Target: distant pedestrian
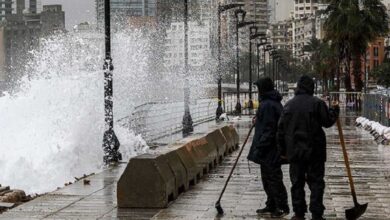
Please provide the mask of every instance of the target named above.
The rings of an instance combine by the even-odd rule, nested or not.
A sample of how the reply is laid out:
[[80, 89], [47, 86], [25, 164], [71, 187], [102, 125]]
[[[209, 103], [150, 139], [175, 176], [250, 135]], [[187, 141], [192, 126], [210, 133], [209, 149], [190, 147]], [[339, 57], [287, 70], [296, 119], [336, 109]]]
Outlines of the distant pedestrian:
[[280, 154], [278, 155], [276, 135], [278, 122], [283, 108], [281, 103], [282, 97], [274, 88], [274, 84], [270, 78], [262, 78], [255, 83], [258, 87], [260, 102], [260, 106], [256, 114], [255, 122], [255, 133], [250, 151], [247, 159], [260, 165], [262, 182], [267, 198], [266, 204], [265, 208], [259, 209], [256, 211], [260, 216], [279, 218], [289, 214], [288, 200], [287, 192], [283, 182], [283, 174], [281, 168]]
[[302, 76], [298, 82], [298, 87], [294, 98], [286, 103], [278, 127], [278, 144], [281, 154], [290, 162], [290, 177], [292, 185], [291, 189], [293, 209], [295, 216], [291, 219], [298, 220], [304, 219], [307, 208], [304, 188], [306, 181], [311, 191], [310, 202], [310, 210], [314, 220], [322, 220], [325, 208], [323, 204], [323, 197], [325, 185], [324, 179], [326, 156], [326, 138], [322, 127], [328, 128], [334, 125], [339, 115], [339, 106], [334, 106], [329, 109], [324, 101], [314, 96], [314, 82], [309, 76]]

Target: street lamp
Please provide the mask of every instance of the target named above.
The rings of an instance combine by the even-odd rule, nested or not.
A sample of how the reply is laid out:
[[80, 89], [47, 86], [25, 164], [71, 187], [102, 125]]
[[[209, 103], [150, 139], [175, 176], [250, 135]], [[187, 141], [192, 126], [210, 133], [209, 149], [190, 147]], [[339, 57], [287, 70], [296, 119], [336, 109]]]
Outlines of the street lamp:
[[243, 21], [245, 20], [246, 11], [240, 8], [235, 11], [236, 23], [236, 74], [237, 80], [236, 78], [237, 88], [237, 103], [235, 109], [236, 114], [240, 115], [241, 113], [241, 109], [242, 109], [240, 101], [240, 78], [239, 63], [240, 65], [239, 56], [239, 29], [249, 25], [255, 24], [257, 22], [247, 22]]
[[185, 76], [184, 97], [184, 110], [185, 110], [182, 123], [183, 127], [183, 135], [186, 136], [190, 134], [190, 133], [194, 131], [192, 118], [190, 113], [189, 102], [190, 94], [189, 81], [188, 77], [189, 77], [188, 53], [188, 0], [184, 0], [184, 72]]
[[272, 75], [272, 79], [275, 83], [275, 63], [277, 52], [275, 50], [271, 50], [270, 55], [271, 58], [272, 56], [272, 73], [270, 71], [270, 76]]
[[103, 68], [104, 72], [104, 96], [105, 118], [105, 131], [103, 137], [103, 147], [104, 155], [103, 159], [106, 165], [119, 162], [122, 158], [122, 156], [119, 152], [120, 143], [114, 131], [113, 110], [113, 72], [114, 68], [111, 55], [111, 35], [110, 12], [110, 0], [105, 0], [105, 6], [104, 10], [105, 16], [105, 59]]
[[271, 53], [273, 49], [271, 45], [269, 44], [267, 44], [264, 50], [264, 67], [265, 65], [264, 72], [264, 76], [272, 77], [271, 76], [271, 67], [270, 67], [268, 72], [269, 72], [267, 75], [266, 68], [266, 52], [270, 53], [269, 54], [269, 62], [271, 57], [270, 54]]
[[[264, 72], [265, 70], [265, 46], [267, 43], [267, 38], [263, 37], [260, 39], [260, 43], [257, 44], [257, 80], [259, 80], [260, 76], [260, 47], [264, 46]], [[264, 77], [265, 75], [265, 71], [263, 75]]]
[[220, 5], [220, 3], [219, 2], [218, 9], [218, 106], [216, 112], [216, 119], [218, 120], [220, 116], [221, 116], [223, 112], [222, 103], [222, 78], [221, 59], [221, 46], [222, 48], [221, 39], [221, 14], [226, 11], [234, 8], [244, 6], [244, 4], [234, 4]]
[[252, 68], [252, 40], [262, 36], [265, 36], [265, 34], [259, 34], [257, 33], [258, 29], [258, 27], [254, 26], [252, 26], [248, 29], [250, 30], [249, 39], [249, 100], [248, 107], [249, 109], [253, 109], [252, 92]]

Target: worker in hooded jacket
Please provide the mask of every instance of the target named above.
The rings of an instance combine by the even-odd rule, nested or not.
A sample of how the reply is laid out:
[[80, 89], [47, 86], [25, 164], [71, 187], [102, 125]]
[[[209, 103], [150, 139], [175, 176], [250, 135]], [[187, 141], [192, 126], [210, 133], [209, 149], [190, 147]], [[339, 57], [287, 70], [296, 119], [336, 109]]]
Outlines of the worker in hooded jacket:
[[255, 123], [255, 133], [248, 157], [249, 160], [260, 165], [261, 173], [261, 178], [264, 189], [267, 196], [267, 200], [264, 208], [256, 210], [258, 214], [264, 217], [280, 218], [289, 214], [289, 210], [287, 198], [287, 192], [283, 182], [283, 174], [281, 168], [281, 163], [280, 156], [278, 153], [276, 135], [278, 122], [283, 108], [281, 103], [282, 97], [274, 88], [274, 82], [269, 78], [262, 78], [255, 83], [259, 92], [260, 106], [256, 114]]
[[309, 76], [302, 76], [297, 83], [297, 89], [294, 98], [287, 102], [282, 112], [278, 127], [278, 145], [280, 153], [290, 164], [290, 178], [292, 185], [291, 189], [293, 210], [295, 214], [292, 219], [297, 220], [305, 219], [305, 214], [307, 211], [307, 205], [305, 199], [305, 183], [307, 183], [311, 192], [310, 199], [310, 209], [313, 220], [322, 220], [325, 208], [323, 203], [323, 199], [325, 184], [324, 179], [326, 155], [326, 139], [323, 127], [328, 128], [334, 125], [339, 115], [339, 108], [337, 104], [329, 109], [324, 101], [314, 96], [314, 82]]

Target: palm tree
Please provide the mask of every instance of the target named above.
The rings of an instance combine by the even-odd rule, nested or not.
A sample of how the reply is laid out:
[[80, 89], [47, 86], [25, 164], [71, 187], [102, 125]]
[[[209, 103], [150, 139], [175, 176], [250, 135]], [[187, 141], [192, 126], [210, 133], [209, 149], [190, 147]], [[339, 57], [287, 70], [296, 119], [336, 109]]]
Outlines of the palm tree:
[[369, 43], [375, 40], [389, 31], [388, 24], [388, 16], [386, 12], [386, 8], [380, 0], [330, 0], [330, 3], [325, 12], [327, 16], [324, 27], [326, 34], [326, 39], [331, 41], [332, 45], [337, 49], [339, 62], [344, 67], [345, 81], [345, 86], [348, 91], [352, 90], [350, 77], [351, 67], [351, 63], [353, 64], [352, 69], [356, 91], [361, 91], [363, 87], [363, 83], [361, 77], [361, 59], [367, 48]]
[[314, 37], [309, 43], [303, 47], [303, 51], [310, 53], [310, 61], [312, 65], [312, 68], [314, 72], [314, 77], [321, 78], [323, 81], [323, 91], [328, 91], [328, 79], [334, 79], [334, 73], [337, 68], [337, 58], [336, 60], [337, 55], [334, 47], [331, 47], [330, 43], [322, 41]]

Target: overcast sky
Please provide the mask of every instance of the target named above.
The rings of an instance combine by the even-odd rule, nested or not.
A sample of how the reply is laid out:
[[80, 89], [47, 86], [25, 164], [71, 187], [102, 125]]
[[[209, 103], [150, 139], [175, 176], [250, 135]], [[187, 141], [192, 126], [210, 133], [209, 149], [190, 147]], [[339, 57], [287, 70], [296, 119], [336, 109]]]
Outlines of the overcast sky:
[[66, 21], [66, 27], [69, 31], [73, 26], [85, 21], [96, 23], [95, 8], [95, 0], [41, 0], [42, 5], [53, 4], [62, 4], [63, 6], [63, 10], [65, 11]]

